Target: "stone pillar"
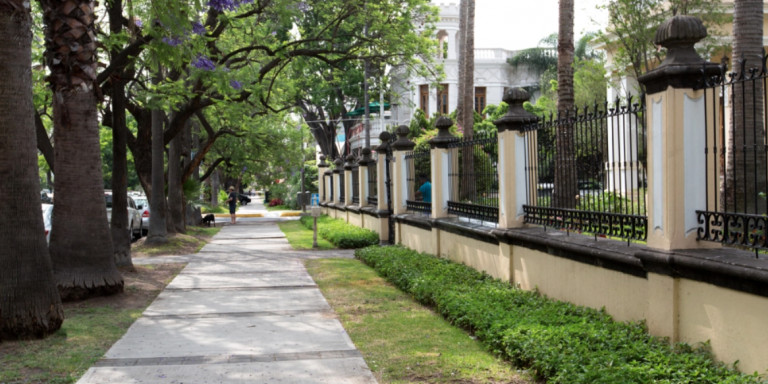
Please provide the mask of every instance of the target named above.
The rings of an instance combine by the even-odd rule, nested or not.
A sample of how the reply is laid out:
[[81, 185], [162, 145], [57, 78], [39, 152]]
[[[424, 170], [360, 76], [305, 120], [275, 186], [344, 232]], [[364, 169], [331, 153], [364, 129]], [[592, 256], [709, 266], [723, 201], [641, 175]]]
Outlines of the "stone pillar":
[[334, 168], [332, 172], [333, 188], [333, 204], [338, 206], [344, 204], [341, 200], [341, 196], [343, 192], [341, 188], [341, 177], [343, 177], [343, 162], [341, 158], [337, 158], [334, 162]]
[[[393, 219], [391, 209], [391, 196], [388, 195], [387, 184], [389, 177], [389, 183], [392, 184], [392, 174], [387, 172], [387, 157], [391, 150], [390, 145], [391, 133], [384, 131], [379, 136], [381, 144], [376, 148], [377, 164], [377, 216], [379, 219], [379, 226], [380, 244], [385, 244], [389, 243], [390, 233], [392, 226], [390, 223]], [[390, 168], [394, 165], [390, 163]]]
[[358, 187], [353, 185], [352, 184], [352, 174], [354, 166], [355, 157], [351, 154], [346, 157], [346, 161], [344, 164], [342, 177], [344, 177], [344, 191], [345, 201], [343, 205], [348, 206], [353, 205], [353, 189]]
[[667, 56], [660, 66], [641, 76], [638, 81], [646, 87], [647, 155], [648, 244], [650, 251], [637, 253], [648, 273], [649, 301], [647, 324], [651, 334], [667, 337], [673, 342], [679, 340], [678, 321], [679, 302], [678, 295], [678, 280], [671, 268], [665, 250], [710, 246], [708, 242], [696, 242], [698, 226], [696, 210], [706, 208], [706, 179], [707, 165], [705, 149], [706, 135], [713, 131], [707, 124], [704, 111], [716, 108], [714, 101], [705, 101], [711, 105], [705, 105], [704, 91], [692, 89], [700, 82], [705, 73], [712, 74], [720, 72], [716, 64], [706, 62], [694, 51], [694, 44], [706, 36], [706, 29], [700, 20], [691, 16], [676, 16], [662, 23], [657, 30], [654, 43], [668, 48]]
[[319, 201], [324, 202], [328, 200], [327, 187], [325, 181], [325, 173], [329, 165], [325, 162], [326, 158], [323, 154], [320, 157], [320, 161], [317, 166], [318, 168], [318, 181]]
[[455, 142], [457, 138], [451, 134], [449, 130], [453, 123], [451, 119], [445, 116], [440, 116], [436, 121], [435, 125], [438, 130], [438, 135], [428, 141], [431, 148], [430, 155], [432, 194], [432, 207], [431, 218], [442, 218], [448, 216], [447, 209], [447, 203], [450, 196], [450, 189], [458, 186], [452, 185], [449, 175], [454, 169], [452, 168], [460, 166], [447, 147], [449, 143]]
[[360, 200], [359, 204], [360, 208], [368, 207], [368, 197], [370, 193], [368, 184], [369, 174], [371, 171], [369, 167], [375, 166], [375, 161], [371, 157], [371, 148], [363, 148], [361, 152], [362, 158], [358, 161], [359, 183], [358, 187], [360, 192]]
[[415, 144], [407, 138], [410, 129], [406, 125], [397, 126], [396, 133], [398, 138], [391, 146], [393, 156], [392, 171], [392, 176], [393, 182], [392, 186], [393, 200], [392, 202], [394, 215], [406, 213], [406, 199], [408, 195], [407, 171], [405, 157], [406, 153], [414, 149]]
[[[505, 92], [503, 99], [509, 106], [508, 112], [502, 117], [494, 122], [498, 130], [498, 141], [499, 157], [498, 161], [499, 193], [499, 229], [518, 228], [524, 226], [524, 219], [523, 205], [528, 203], [525, 198], [530, 197], [531, 203], [536, 204], [537, 176], [535, 172], [526, 175], [526, 138], [523, 131], [525, 125], [535, 121], [536, 116], [523, 109], [523, 103], [529, 100], [529, 94], [521, 88], [514, 88]], [[530, 142], [528, 148], [535, 157], [536, 150], [535, 131], [529, 133]]]
[[648, 204], [648, 231], [647, 242], [649, 247], [664, 250], [691, 248], [707, 246], [705, 242], [696, 242], [698, 224], [696, 209], [706, 209], [706, 178], [707, 166], [705, 148], [706, 136], [714, 130], [706, 127], [706, 122], [704, 109], [711, 111], [717, 107], [714, 101], [705, 106], [704, 91], [693, 89], [703, 78], [702, 69], [708, 73], [720, 73], [717, 64], [705, 62], [694, 50], [694, 44], [706, 36], [706, 29], [696, 17], [679, 15], [667, 20], [658, 28], [654, 42], [668, 49], [667, 56], [660, 66], [641, 76], [638, 81], [645, 86], [647, 94], [646, 99], [648, 186], [646, 191]]

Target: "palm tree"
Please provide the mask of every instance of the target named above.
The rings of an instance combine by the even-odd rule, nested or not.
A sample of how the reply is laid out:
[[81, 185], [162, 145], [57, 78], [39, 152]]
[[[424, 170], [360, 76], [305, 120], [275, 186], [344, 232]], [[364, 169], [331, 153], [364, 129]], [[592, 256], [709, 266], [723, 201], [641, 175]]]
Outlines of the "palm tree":
[[31, 20], [29, 3], [21, 0], [13, 0], [0, 4], [0, 34], [6, 37], [0, 45], [0, 71], [3, 75], [0, 80], [0, 114], [5, 117], [0, 125], [0, 173], [5, 180], [0, 185], [0, 216], [14, 220], [14, 230], [0, 231], [0, 290], [0, 339], [13, 339], [45, 336], [59, 329], [63, 320], [63, 310], [54, 280], [45, 237], [39, 196], [40, 186], [38, 173], [34, 118], [32, 101]]
[[573, 74], [574, 46], [573, 30], [574, 10], [574, 0], [559, 0], [559, 20], [557, 69], [558, 79], [558, 95], [557, 108], [559, 116], [562, 119], [556, 130], [556, 150], [555, 187], [553, 195], [553, 200], [556, 207], [565, 208], [573, 208], [576, 202], [575, 198], [578, 194], [573, 135], [573, 126], [570, 121], [574, 116], [570, 116], [573, 110], [574, 102]]
[[[732, 88], [733, 110], [730, 116], [730, 123], [727, 138], [725, 197], [725, 209], [732, 212], [762, 214], [766, 213], [766, 200], [761, 198], [757, 194], [768, 192], [766, 178], [766, 155], [763, 145], [765, 131], [764, 127], [763, 110], [764, 91], [762, 79], [758, 78], [754, 81], [737, 82]], [[750, 77], [749, 68], [760, 67], [762, 63], [763, 41], [763, 0], [736, 0], [733, 21], [733, 55], [735, 63], [744, 60], [746, 65], [739, 70], [742, 76]]]
[[49, 81], [53, 94], [53, 116], [56, 172], [55, 179], [56, 202], [54, 206], [50, 250], [55, 278], [63, 301], [121, 292], [123, 288], [123, 280], [115, 264], [111, 235], [107, 220], [102, 178], [96, 93], [99, 89], [95, 82], [97, 65], [94, 2], [87, 0], [40, 0], [44, 15], [46, 42], [46, 61], [50, 71]]

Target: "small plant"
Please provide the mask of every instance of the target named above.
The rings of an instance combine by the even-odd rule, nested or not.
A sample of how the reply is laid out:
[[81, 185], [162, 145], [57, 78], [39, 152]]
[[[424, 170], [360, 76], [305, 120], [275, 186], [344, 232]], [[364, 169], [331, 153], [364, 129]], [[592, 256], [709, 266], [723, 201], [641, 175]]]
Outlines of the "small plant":
[[284, 205], [284, 203], [282, 199], [278, 198], [274, 198], [272, 199], [271, 199], [268, 205], [269, 206], [271, 207]]
[[[317, 222], [319, 235], [339, 248], [346, 249], [360, 248], [378, 244], [379, 240], [379, 235], [375, 232], [349, 224], [342, 220], [334, 219], [324, 215], [318, 218]], [[313, 217], [305, 216], [300, 219], [307, 228], [312, 229], [313, 225]]]

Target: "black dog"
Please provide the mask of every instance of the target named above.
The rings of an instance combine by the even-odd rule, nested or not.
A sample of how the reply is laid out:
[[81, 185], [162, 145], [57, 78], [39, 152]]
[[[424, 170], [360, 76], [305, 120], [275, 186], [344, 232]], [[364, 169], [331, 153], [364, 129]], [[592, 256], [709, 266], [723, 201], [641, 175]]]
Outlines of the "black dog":
[[202, 224], [205, 224], [210, 227], [212, 223], [215, 228], [216, 223], [215, 222], [215, 216], [212, 214], [208, 214], [204, 216], [202, 220]]

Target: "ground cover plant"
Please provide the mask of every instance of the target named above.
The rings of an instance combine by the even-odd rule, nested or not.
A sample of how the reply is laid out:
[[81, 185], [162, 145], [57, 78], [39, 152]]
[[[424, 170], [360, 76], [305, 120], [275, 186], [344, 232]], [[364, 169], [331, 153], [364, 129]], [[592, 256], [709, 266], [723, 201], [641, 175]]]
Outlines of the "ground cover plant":
[[[297, 220], [287, 221], [279, 222], [278, 225], [280, 229], [286, 236], [286, 238], [294, 249], [313, 249], [313, 231], [306, 228], [302, 223]], [[335, 248], [333, 244], [319, 236], [318, 236], [317, 240], [318, 248], [316, 249], [331, 249]]]
[[[324, 215], [317, 218], [318, 235], [333, 243], [336, 247], [344, 249], [361, 248], [380, 243], [378, 234], [370, 230], [362, 228], [349, 224], [342, 220], [336, 219]], [[313, 229], [313, 217], [309, 216], [304, 216], [299, 220], [309, 229]]]
[[306, 261], [307, 268], [343, 325], [350, 337], [365, 359], [380, 384], [401, 383], [497, 383], [520, 384], [535, 382], [527, 374], [515, 371], [508, 363], [486, 351], [480, 343], [462, 330], [451, 325], [436, 313], [416, 302], [412, 298], [378, 276], [376, 272], [359, 261], [352, 259], [316, 259]]
[[395, 246], [358, 249], [355, 254], [396, 286], [422, 303], [433, 307], [450, 322], [469, 331], [496, 353], [518, 366], [528, 367], [539, 377], [554, 383], [768, 383], [756, 375], [745, 375], [714, 361], [704, 348], [695, 349], [685, 344], [670, 345], [664, 341], [649, 336], [641, 323], [617, 323], [604, 312], [552, 300], [533, 292], [520, 290], [466, 266], [400, 247]]

